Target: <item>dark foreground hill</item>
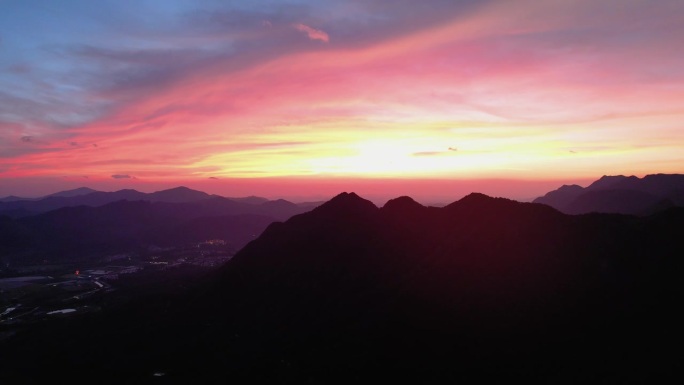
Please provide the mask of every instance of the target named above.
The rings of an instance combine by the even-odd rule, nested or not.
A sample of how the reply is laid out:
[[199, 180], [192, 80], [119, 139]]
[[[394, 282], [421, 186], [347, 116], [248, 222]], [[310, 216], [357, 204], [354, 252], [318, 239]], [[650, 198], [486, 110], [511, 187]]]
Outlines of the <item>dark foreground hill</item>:
[[635, 215], [649, 215], [673, 207], [684, 207], [684, 175], [678, 174], [654, 174], [640, 178], [633, 176], [604, 176], [585, 188], [577, 185], [565, 185], [534, 200], [535, 203], [541, 203], [549, 205], [565, 213], [572, 214], [582, 214], [595, 212], [628, 214]]
[[519, 380], [548, 383], [640, 383], [657, 382], [676, 372], [682, 363], [679, 307], [682, 297], [682, 270], [684, 211], [678, 208], [645, 218], [616, 215], [567, 216], [545, 205], [521, 203], [474, 194], [443, 208], [427, 208], [406, 197], [395, 199], [380, 208], [354, 194], [343, 194], [310, 212], [270, 226], [217, 273], [189, 287], [187, 282], [170, 283], [167, 291], [141, 297], [131, 303], [94, 315], [46, 325], [17, 335], [0, 343], [0, 378], [30, 380], [80, 377], [92, 379], [187, 383], [269, 382], [274, 383], [323, 383], [398, 381], [487, 383]]

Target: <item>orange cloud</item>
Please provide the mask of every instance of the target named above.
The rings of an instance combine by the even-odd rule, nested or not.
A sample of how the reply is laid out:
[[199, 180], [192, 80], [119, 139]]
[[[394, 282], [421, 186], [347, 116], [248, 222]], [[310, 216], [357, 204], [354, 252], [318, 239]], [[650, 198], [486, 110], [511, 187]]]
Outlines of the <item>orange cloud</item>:
[[[531, 14], [499, 5], [485, 7], [463, 18], [366, 44], [331, 46], [307, 51], [299, 40], [278, 56], [217, 57], [145, 87], [118, 88], [116, 107], [89, 123], [74, 127], [61, 136], [43, 136], [39, 126], [30, 131], [13, 128], [16, 144], [25, 146], [25, 153], [0, 160], [0, 175], [5, 177], [68, 174], [112, 179], [110, 175], [133, 175], [140, 180], [162, 181], [219, 178], [333, 178], [351, 180], [362, 178], [589, 178], [607, 174], [642, 174], [656, 172], [683, 172], [684, 81], [674, 66], [677, 61], [659, 50], [667, 45], [633, 45], [616, 32], [611, 38], [621, 41], [614, 47], [598, 38], [587, 39], [572, 17], [566, 15], [567, 5], [559, 9], [548, 6]], [[302, 24], [292, 25], [311, 39], [330, 42], [327, 34]], [[587, 27], [600, 28], [598, 20], [590, 19]], [[20, 135], [30, 135], [32, 140], [21, 142]], [[105, 96], [93, 92], [93, 100]], [[447, 152], [450, 145], [459, 151]]]

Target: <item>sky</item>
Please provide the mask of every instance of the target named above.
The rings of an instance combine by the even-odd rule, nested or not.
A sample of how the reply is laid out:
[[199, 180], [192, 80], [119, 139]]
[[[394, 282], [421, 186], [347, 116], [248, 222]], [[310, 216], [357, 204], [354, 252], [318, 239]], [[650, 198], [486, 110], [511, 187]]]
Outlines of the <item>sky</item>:
[[0, 195], [34, 196], [82, 186], [108, 191], [129, 188], [150, 191], [182, 185], [228, 196], [256, 195], [317, 200], [345, 190], [376, 197], [411, 195], [424, 201], [453, 199], [472, 191], [526, 200], [567, 183], [587, 184], [603, 175], [643, 175], [657, 173], [684, 173], [684, 4], [681, 0], [437, 0], [427, 1], [391, 0], [195, 1], [167, 0], [66, 0], [60, 1], [0, 0]]

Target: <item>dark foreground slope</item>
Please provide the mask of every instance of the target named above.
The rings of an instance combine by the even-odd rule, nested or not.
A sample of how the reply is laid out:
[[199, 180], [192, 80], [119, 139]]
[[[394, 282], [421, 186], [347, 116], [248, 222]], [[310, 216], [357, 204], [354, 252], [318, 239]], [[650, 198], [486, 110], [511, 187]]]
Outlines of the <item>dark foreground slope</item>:
[[681, 363], [678, 309], [682, 296], [680, 281], [684, 211], [672, 210], [646, 218], [612, 215], [566, 216], [544, 205], [520, 203], [473, 194], [442, 209], [424, 207], [405, 197], [390, 201], [381, 209], [355, 195], [344, 193], [315, 210], [272, 225], [215, 275], [193, 285], [186, 282], [98, 315], [48, 325], [18, 335], [0, 344], [1, 376], [31, 380], [81, 374], [98, 378], [200, 383], [240, 381], [303, 382], [308, 383], [415, 380], [423, 382], [518, 380], [564, 383], [595, 381], [623, 382], [652, 382], [676, 370]]

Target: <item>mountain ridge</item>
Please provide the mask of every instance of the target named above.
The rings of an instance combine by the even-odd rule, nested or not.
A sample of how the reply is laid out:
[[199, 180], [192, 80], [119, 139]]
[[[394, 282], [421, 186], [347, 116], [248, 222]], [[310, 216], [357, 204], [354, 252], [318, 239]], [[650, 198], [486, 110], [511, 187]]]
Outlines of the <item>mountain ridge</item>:
[[[0, 215], [4, 234], [0, 234], [0, 260], [14, 265], [29, 264], [39, 261], [48, 261], [52, 262], [95, 257], [112, 252], [122, 252], [133, 248], [154, 245], [180, 245], [212, 238], [225, 239], [238, 249], [258, 235], [272, 222], [284, 220], [311, 209], [283, 200], [254, 204], [233, 201], [224, 197], [206, 195], [207, 199], [198, 199], [178, 202], [176, 192], [181, 191], [180, 197], [188, 199], [205, 197], [181, 188], [168, 194], [156, 195], [163, 201], [133, 200], [122, 199], [96, 206], [79, 205], [62, 207], [41, 213], [26, 213], [12, 217]], [[120, 190], [124, 196], [138, 198], [138, 193], [133, 190]], [[190, 227], [189, 223], [206, 224], [198, 228]], [[186, 226], [186, 233], [175, 230]], [[240, 221], [244, 222], [244, 230], [239, 227]], [[219, 223], [219, 228], [208, 223]], [[231, 229], [221, 233], [219, 229]], [[184, 234], [196, 234], [191, 237]]]
[[[669, 314], [668, 292], [681, 268], [675, 257], [682, 247], [671, 228], [684, 225], [684, 210], [672, 210], [644, 219], [618, 215], [597, 214], [573, 217], [544, 205], [473, 194], [440, 209], [414, 204], [408, 196], [395, 199], [378, 209], [359, 210], [349, 216], [350, 201], [359, 207], [363, 202], [347, 194], [322, 206], [326, 213], [335, 213], [334, 225], [327, 224], [312, 211], [273, 225], [226, 264], [211, 290], [221, 294], [222, 301], [242, 301], [230, 293], [250, 293], [249, 302], [274, 311], [264, 314], [246, 304], [240, 309], [259, 312], [260, 317], [286, 322], [285, 326], [262, 320], [255, 334], [278, 327], [298, 335], [334, 335], [334, 342], [346, 347], [345, 337], [357, 341], [327, 358], [342, 357], [352, 352], [357, 343], [376, 353], [384, 374], [399, 369], [394, 360], [416, 371], [420, 379], [433, 369], [445, 376], [454, 376], [448, 367], [461, 359], [461, 368], [493, 365], [508, 376], [525, 376], [514, 363], [537, 359], [549, 366], [539, 372], [554, 379], [553, 367], [576, 355], [595, 356], [581, 345], [585, 343], [619, 354], [625, 352], [599, 343], [601, 337], [620, 347], [629, 342], [618, 342], [624, 330], [651, 323], [640, 311], [649, 306], [660, 314]], [[606, 366], [590, 366], [592, 375], [623, 370], [623, 359], [608, 359]], [[414, 330], [432, 330], [433, 343], [409, 334]], [[644, 364], [645, 355], [635, 353], [625, 356], [628, 362]], [[450, 350], [437, 341], [444, 339], [464, 350]], [[644, 347], [652, 345], [647, 339], [635, 338], [632, 342]], [[384, 335], [377, 344], [366, 345], [374, 335]], [[324, 308], [316, 311], [304, 305], [318, 304]], [[322, 360], [307, 356], [319, 365], [327, 367]], [[548, 351], [548, 343], [564, 347]], [[277, 341], [290, 341], [279, 335]]]
[[[196, 203], [217, 198], [227, 199], [236, 203], [236, 207], [243, 207], [242, 211], [247, 212], [252, 210], [251, 206], [269, 205], [280, 206], [278, 218], [298, 210], [291, 207], [284, 207], [287, 201], [281, 200], [274, 204], [267, 199], [258, 197], [234, 198], [226, 198], [196, 190], [183, 186], [179, 186], [174, 188], [157, 191], [150, 193], [145, 193], [132, 189], [123, 189], [112, 192], [92, 191], [86, 187], [55, 193], [38, 199], [22, 199], [0, 201], [0, 215], [8, 215], [12, 217], [23, 217], [43, 213], [64, 207], [85, 206], [97, 207], [121, 200], [134, 201], [143, 201], [173, 203]], [[301, 207], [312, 208], [311, 205], [304, 205]]]
[[[0, 375], [35, 378], [37, 363], [55, 377], [71, 376], [76, 365], [83, 374], [107, 373], [112, 379], [150, 381], [150, 372], [163, 371], [170, 382], [262, 381], [273, 382], [347, 383], [356, 380], [501, 382], [513, 380], [548, 383], [627, 382], [667, 378], [677, 367], [672, 351], [680, 345], [674, 336], [681, 326], [675, 310], [682, 294], [680, 279], [684, 249], [679, 233], [684, 223], [684, 209], [675, 208], [644, 218], [614, 214], [567, 215], [547, 206], [473, 194], [442, 208], [421, 206], [407, 196], [393, 199], [380, 208], [353, 193], [342, 193], [315, 209], [272, 224], [213, 274], [179, 297], [141, 298], [119, 312], [85, 318], [72, 325], [63, 323], [4, 342], [8, 369]], [[81, 344], [78, 349], [64, 349], [65, 341], [78, 341], [84, 335], [100, 344]]]
[[583, 214], [595, 212], [629, 214], [644, 216], [667, 208], [684, 206], [684, 174], [651, 174], [643, 177], [616, 175], [618, 176], [603, 176], [585, 188], [575, 185], [569, 186], [565, 185], [533, 200], [532, 202], [546, 204], [568, 214]]
[[71, 197], [90, 194], [91, 193], [98, 192], [100, 191], [85, 187], [79, 187], [79, 188], [68, 190], [58, 192], [47, 195], [41, 198], [54, 197]]

